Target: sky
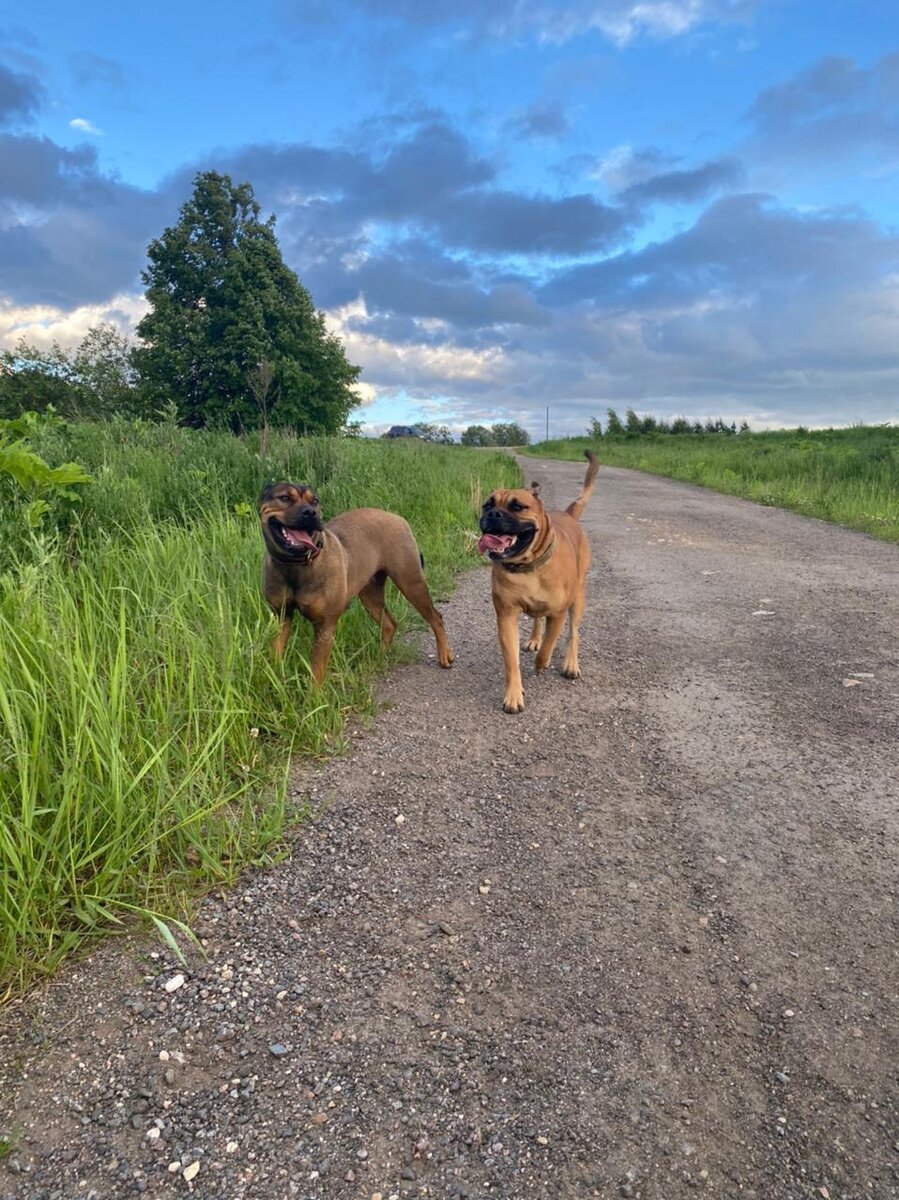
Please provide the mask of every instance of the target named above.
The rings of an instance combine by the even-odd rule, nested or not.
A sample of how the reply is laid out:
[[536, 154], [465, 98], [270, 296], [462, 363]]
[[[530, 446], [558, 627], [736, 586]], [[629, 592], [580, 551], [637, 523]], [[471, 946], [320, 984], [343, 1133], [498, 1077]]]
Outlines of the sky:
[[756, 428], [899, 420], [899, 3], [878, 0], [284, 0], [69, 4], [32, 0], [11, 23], [0, 17], [0, 343], [74, 344], [100, 320], [131, 330], [145, 310], [140, 276], [149, 242], [176, 221], [198, 171], [214, 169], [252, 184], [265, 216], [274, 213], [282, 252], [361, 369], [358, 416], [368, 433], [424, 419], [460, 431], [470, 424], [516, 420], [534, 436], [551, 435], [579, 434], [607, 410], [747, 421]]

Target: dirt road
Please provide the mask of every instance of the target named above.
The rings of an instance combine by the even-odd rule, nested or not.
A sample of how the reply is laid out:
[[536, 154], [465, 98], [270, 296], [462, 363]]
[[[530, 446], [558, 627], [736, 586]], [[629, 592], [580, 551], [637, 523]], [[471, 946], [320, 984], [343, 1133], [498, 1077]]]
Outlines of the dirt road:
[[[0, 1172], [0, 1197], [54, 1198], [192, 1194], [206, 1198], [581, 1198], [883, 1198], [899, 1196], [896, 850], [899, 765], [899, 548], [833, 527], [630, 471], [603, 469], [585, 521], [595, 552], [577, 683], [551, 672], [538, 682], [525, 669], [526, 713], [506, 717], [486, 569], [467, 576], [444, 611], [458, 662], [449, 674], [428, 662], [393, 672], [382, 688], [387, 707], [348, 755], [298, 779], [320, 814], [298, 834], [291, 861], [204, 905], [198, 923], [210, 958], [192, 961], [182, 986], [165, 991], [180, 968], [162, 955], [112, 945], [62, 973], [40, 998], [8, 1022], [0, 1042], [0, 1132], [21, 1131]], [[582, 465], [526, 462], [551, 505], [577, 494]]]

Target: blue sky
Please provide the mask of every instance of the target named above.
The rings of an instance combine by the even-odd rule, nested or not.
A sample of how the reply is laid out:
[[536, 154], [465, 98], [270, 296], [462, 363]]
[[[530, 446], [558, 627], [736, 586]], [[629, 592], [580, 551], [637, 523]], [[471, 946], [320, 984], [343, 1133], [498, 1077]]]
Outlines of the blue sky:
[[722, 416], [759, 426], [899, 418], [899, 6], [845, 0], [431, 0], [290, 0], [126, 6], [108, 1], [76, 6], [38, 1], [0, 30], [0, 341], [75, 342], [100, 319], [131, 327], [143, 312], [140, 279], [147, 243], [175, 220], [197, 170], [215, 168], [252, 183], [264, 211], [276, 213], [281, 249], [362, 368], [359, 416], [372, 433], [395, 421], [432, 420], [460, 430], [470, 423], [515, 419], [537, 434], [550, 405], [552, 433], [579, 433], [609, 406], [663, 415]]

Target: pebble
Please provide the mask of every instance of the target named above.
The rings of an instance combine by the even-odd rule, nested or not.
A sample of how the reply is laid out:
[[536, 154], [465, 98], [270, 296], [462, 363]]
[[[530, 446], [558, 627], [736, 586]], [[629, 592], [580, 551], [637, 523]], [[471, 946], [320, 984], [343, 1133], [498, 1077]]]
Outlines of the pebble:
[[363, 1161], [368, 1158], [368, 1151], [363, 1147], [357, 1150], [357, 1158]]
[[287, 1049], [282, 1043], [276, 1043], [269, 1046], [269, 1050], [272, 1055], [276, 1057], [280, 1057], [287, 1054]]
[[200, 1163], [196, 1160], [183, 1169], [182, 1175], [186, 1182], [190, 1182], [198, 1175], [200, 1168]]
[[185, 982], [185, 976], [181, 973], [177, 973], [164, 983], [164, 990], [168, 993], [173, 993], [182, 987]]
[[225, 1149], [227, 1154], [232, 1154], [236, 1152], [238, 1148], [238, 1142], [232, 1140], [227, 1142]]

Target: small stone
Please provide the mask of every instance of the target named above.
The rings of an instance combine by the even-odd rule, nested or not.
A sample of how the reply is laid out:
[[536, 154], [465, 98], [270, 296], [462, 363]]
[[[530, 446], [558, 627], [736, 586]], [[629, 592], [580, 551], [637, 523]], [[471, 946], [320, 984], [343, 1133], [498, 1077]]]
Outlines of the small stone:
[[345, 1181], [351, 1183], [355, 1181], [356, 1177], [355, 1173], [352, 1169], [348, 1169], [344, 1177]]
[[488, 895], [490, 891], [490, 887], [487, 885], [479, 885], [478, 890], [480, 895], [484, 896]]
[[399, 828], [404, 824], [406, 819], [403, 814], [398, 814], [395, 818], [395, 823]]
[[181, 1162], [176, 1160], [169, 1163], [167, 1168], [169, 1173], [173, 1174], [177, 1173], [181, 1171]]
[[357, 1151], [357, 1158], [364, 1162], [368, 1157], [368, 1151], [364, 1147], [360, 1147]]
[[775, 1072], [775, 1077], [778, 1082], [782, 1084], [786, 1084], [789, 1083], [789, 1076], [784, 1072], [777, 1071], [779, 1072]]
[[183, 1169], [182, 1175], [185, 1181], [190, 1183], [198, 1174], [200, 1169], [200, 1165], [199, 1161], [195, 1161]]
[[795, 1015], [795, 1011], [791, 1009], [784, 1009], [783, 1014], [784, 1018], [789, 1019], [793, 1018]]
[[170, 1058], [170, 1054], [167, 1050], [163, 1049], [159, 1054], [159, 1060], [163, 1062], [167, 1062]]
[[173, 993], [182, 987], [185, 982], [185, 976], [181, 973], [177, 973], [164, 983], [164, 990], [168, 993]]
[[238, 1142], [232, 1140], [227, 1142], [225, 1147], [226, 1153], [231, 1154], [235, 1153], [238, 1149]]
[[276, 1057], [280, 1057], [286, 1055], [288, 1052], [286, 1047], [280, 1043], [276, 1043], [269, 1046], [269, 1050], [272, 1055]]
[[146, 1138], [151, 1141], [155, 1141], [159, 1139], [161, 1135], [161, 1130], [157, 1127], [152, 1127], [146, 1131]]
[[455, 930], [450, 925], [445, 922], [439, 922], [438, 925], [439, 930], [447, 937], [451, 937], [455, 936]]
[[537, 1144], [544, 1146], [548, 1145], [549, 1141], [547, 1137], [541, 1135], [537, 1135], [536, 1140]]
[[164, 1071], [164, 1080], [169, 1086], [174, 1085], [176, 1078], [175, 1069], [169, 1068]]

